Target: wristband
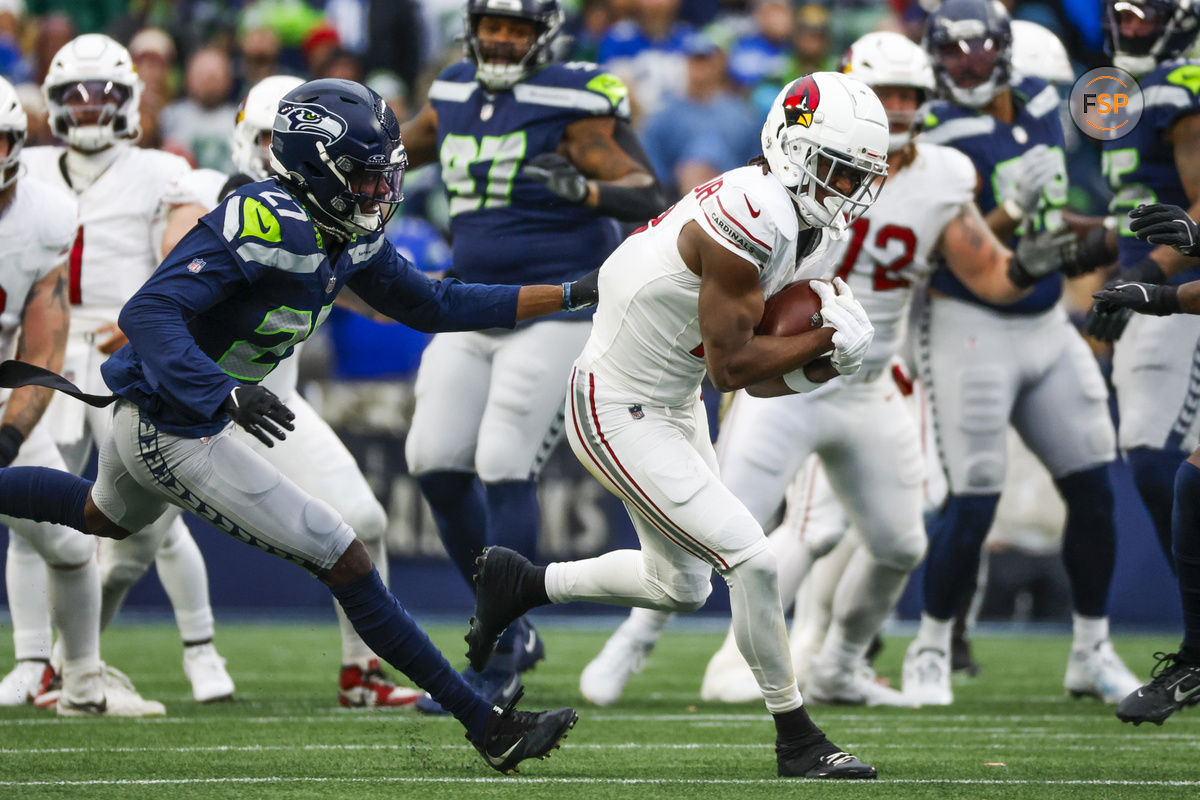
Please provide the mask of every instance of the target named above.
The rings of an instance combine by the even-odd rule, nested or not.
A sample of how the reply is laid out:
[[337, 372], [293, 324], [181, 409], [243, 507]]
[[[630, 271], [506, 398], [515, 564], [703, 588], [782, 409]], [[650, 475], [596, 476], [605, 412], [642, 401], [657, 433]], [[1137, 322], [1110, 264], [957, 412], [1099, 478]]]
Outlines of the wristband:
[[781, 376], [785, 384], [796, 393], [807, 393], [823, 385], [823, 383], [815, 382], [809, 379], [805, 373], [805, 367], [800, 367]]
[[1019, 222], [1023, 220], [1027, 215], [1015, 198], [1009, 197], [1002, 202], [1001, 206], [1007, 215], [1015, 221]]

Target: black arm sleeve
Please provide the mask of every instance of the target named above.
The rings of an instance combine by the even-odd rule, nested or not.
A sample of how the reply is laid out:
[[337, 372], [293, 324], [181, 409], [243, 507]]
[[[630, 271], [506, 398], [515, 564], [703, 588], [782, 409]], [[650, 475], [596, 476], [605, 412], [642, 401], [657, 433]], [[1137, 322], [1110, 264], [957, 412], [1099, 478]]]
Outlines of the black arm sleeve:
[[650, 161], [627, 120], [617, 119], [615, 123], [614, 138], [619, 147], [644, 167], [645, 171], [653, 177], [654, 181], [651, 185], [642, 187], [624, 187], [598, 181], [598, 203], [596, 208], [600, 213], [623, 221], [640, 222], [657, 217], [669, 204], [668, 199]]

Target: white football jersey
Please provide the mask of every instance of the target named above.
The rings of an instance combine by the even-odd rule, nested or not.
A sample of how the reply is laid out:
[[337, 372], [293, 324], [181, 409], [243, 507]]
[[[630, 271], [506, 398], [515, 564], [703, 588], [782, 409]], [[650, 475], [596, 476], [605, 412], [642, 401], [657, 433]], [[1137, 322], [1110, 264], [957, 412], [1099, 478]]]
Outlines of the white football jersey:
[[123, 145], [114, 162], [83, 191], [75, 191], [67, 177], [65, 147], [45, 146], [23, 149], [22, 162], [32, 176], [75, 195], [79, 211], [79, 224], [69, 260], [69, 285], [73, 335], [88, 333], [107, 323], [115, 323], [123, 304], [140, 288], [158, 266], [161, 238], [171, 205], [185, 201], [165, 199], [172, 180], [191, 170], [185, 159], [169, 153]]
[[905, 336], [914, 285], [924, 284], [935, 268], [930, 259], [946, 225], [959, 213], [963, 205], [974, 200], [977, 173], [970, 159], [956, 148], [918, 142], [915, 160], [889, 177], [876, 202], [852, 224], [845, 237], [830, 248], [831, 261], [850, 286], [856, 299], [863, 305], [876, 332], [859, 374], [870, 375], [887, 366], [899, 350]]
[[16, 348], [16, 337], [21, 325], [26, 298], [34, 284], [43, 278], [66, 259], [75, 237], [77, 222], [74, 198], [65, 192], [27, 176], [22, 176], [18, 181], [12, 203], [0, 213], [0, 359], [13, 358]]
[[685, 265], [676, 242], [684, 225], [693, 220], [717, 243], [753, 264], [759, 271], [759, 281], [766, 298], [796, 279], [820, 277], [828, 271], [825, 249], [821, 244], [798, 265], [796, 252], [801, 220], [788, 193], [775, 177], [764, 174], [758, 165], [732, 170], [694, 190], [619, 246], [602, 266], [599, 278], [601, 299], [594, 318], [592, 333], [577, 364], [601, 377], [609, 386], [630, 392], [632, 396], [664, 405], [679, 405], [692, 400], [699, 388], [706, 369], [700, 330], [698, 306], [700, 278]]

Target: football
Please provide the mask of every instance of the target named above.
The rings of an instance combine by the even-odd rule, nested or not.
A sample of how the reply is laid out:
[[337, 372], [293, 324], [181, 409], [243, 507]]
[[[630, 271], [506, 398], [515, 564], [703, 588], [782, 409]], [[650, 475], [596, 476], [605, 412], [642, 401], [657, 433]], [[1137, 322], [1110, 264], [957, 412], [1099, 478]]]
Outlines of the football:
[[807, 332], [819, 328], [824, 324], [820, 314], [821, 300], [814, 290], [809, 286], [810, 281], [806, 279], [788, 284], [766, 300], [763, 315], [755, 330], [759, 335], [789, 336]]

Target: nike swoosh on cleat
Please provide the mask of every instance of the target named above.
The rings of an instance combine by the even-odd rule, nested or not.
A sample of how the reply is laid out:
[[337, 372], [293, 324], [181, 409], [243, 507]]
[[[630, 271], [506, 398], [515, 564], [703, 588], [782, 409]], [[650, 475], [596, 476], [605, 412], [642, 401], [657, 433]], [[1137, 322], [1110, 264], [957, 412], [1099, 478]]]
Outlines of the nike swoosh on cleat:
[[524, 740], [524, 736], [498, 757], [490, 754], [486, 754], [486, 758], [493, 767], [500, 767], [503, 763]]
[[536, 648], [537, 642], [537, 635], [533, 630], [529, 630], [527, 639], [523, 644], [524, 651], [529, 654], [532, 654]]
[[744, 198], [749, 212], [754, 219], [760, 216], [761, 212], [760, 210], [755, 210], [751, 205], [748, 197], [744, 195]]
[[1198, 691], [1200, 691], [1200, 683], [1197, 686], [1186, 692], [1182, 692], [1177, 688], [1175, 689], [1173, 694], [1175, 702], [1182, 703]]

